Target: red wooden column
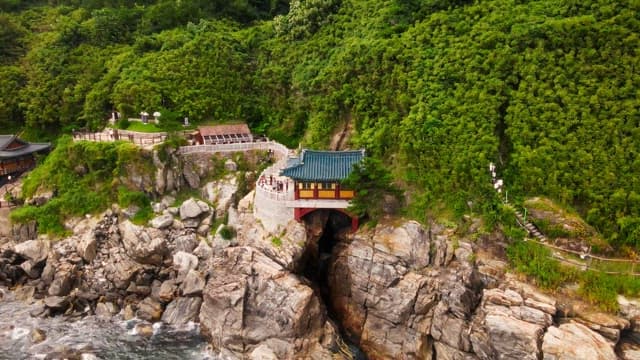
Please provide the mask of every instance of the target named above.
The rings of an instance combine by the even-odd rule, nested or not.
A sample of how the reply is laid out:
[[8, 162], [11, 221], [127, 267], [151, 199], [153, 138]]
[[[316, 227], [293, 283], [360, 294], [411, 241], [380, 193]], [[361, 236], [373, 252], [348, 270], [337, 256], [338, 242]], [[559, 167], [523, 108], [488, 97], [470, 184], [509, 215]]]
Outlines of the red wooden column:
[[314, 182], [313, 185], [314, 183], [313, 193], [313, 197], [314, 199], [318, 199], [319, 193], [318, 195], [318, 190], [319, 184]]
[[339, 199], [340, 197], [340, 183], [336, 183], [336, 189], [335, 187], [334, 197], [335, 199]]
[[359, 224], [359, 220], [357, 216], [356, 217], [355, 215], [351, 217], [351, 230], [352, 232], [356, 232], [358, 228]]

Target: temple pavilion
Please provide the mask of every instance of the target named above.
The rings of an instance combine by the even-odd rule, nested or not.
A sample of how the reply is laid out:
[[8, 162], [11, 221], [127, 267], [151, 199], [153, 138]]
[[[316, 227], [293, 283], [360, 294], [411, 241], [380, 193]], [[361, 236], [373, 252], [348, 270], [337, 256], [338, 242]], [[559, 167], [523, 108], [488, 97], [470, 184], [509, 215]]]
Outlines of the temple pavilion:
[[331, 209], [342, 212], [351, 217], [353, 230], [357, 229], [358, 221], [357, 217], [347, 212], [348, 203], [355, 195], [354, 189], [347, 189], [342, 187], [341, 182], [350, 175], [354, 165], [362, 161], [365, 155], [364, 150], [346, 151], [320, 151], [304, 149], [300, 156], [289, 160], [286, 167], [281, 171], [281, 175], [294, 179], [294, 199], [292, 203], [294, 208], [294, 215], [296, 220], [301, 220], [303, 216], [318, 209]]
[[322, 151], [310, 150], [304, 149], [300, 156], [289, 160], [286, 168], [281, 171], [281, 175], [286, 176], [294, 180], [295, 186], [295, 199], [333, 199], [348, 200], [354, 198], [354, 193], [353, 189], [345, 189], [341, 188], [341, 181], [349, 176], [355, 164], [359, 163], [364, 158], [364, 150], [348, 151]]
[[41, 152], [45, 152], [49, 150], [52, 144], [48, 143], [30, 143], [20, 139], [15, 135], [0, 135], [0, 176], [5, 176], [29, 170], [35, 166], [35, 154]]

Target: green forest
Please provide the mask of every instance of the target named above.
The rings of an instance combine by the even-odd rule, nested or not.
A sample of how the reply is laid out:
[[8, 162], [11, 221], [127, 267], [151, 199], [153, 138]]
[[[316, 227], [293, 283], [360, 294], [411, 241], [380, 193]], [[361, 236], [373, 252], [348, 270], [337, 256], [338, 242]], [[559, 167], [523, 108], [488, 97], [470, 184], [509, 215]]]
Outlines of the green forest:
[[390, 166], [395, 182], [409, 194], [408, 214], [423, 220], [429, 209], [445, 207], [457, 215], [470, 210], [487, 215], [497, 211], [498, 203], [487, 167], [493, 161], [514, 200], [543, 195], [577, 212], [615, 246], [640, 250], [640, 53], [640, 0], [619, 1], [607, 0], [279, 0], [184, 1], [62, 0], [36, 1], [0, 0], [0, 128], [5, 132], [22, 131], [26, 139], [53, 139], [74, 129], [103, 127], [112, 109], [133, 117], [141, 111], [165, 111], [198, 122], [246, 121], [255, 133], [267, 135], [292, 147], [326, 148], [334, 131], [347, 127], [354, 129], [349, 143]]

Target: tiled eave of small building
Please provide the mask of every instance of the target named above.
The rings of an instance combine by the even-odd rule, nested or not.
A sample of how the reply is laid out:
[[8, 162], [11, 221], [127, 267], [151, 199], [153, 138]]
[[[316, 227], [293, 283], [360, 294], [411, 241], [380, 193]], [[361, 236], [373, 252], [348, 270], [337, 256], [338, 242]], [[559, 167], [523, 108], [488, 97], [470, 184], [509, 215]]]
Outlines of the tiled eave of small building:
[[338, 182], [348, 177], [352, 170], [354, 165], [360, 162], [364, 157], [364, 150], [344, 151], [328, 151], [304, 150], [299, 158], [290, 159], [286, 168], [281, 171], [281, 175], [303, 182]]

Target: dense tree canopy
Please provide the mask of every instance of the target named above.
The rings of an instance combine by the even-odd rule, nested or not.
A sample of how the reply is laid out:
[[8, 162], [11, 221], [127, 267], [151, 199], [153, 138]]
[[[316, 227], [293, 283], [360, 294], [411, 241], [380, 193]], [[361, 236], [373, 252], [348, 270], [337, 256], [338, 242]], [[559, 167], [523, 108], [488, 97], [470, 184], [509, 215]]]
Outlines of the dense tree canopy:
[[67, 0], [51, 1], [0, 1], [0, 66], [0, 127], [24, 126], [32, 136], [54, 136], [72, 127], [100, 127], [111, 108], [129, 114], [160, 107], [197, 121], [246, 120], [256, 132], [263, 132], [293, 147], [301, 140], [308, 146], [325, 147], [336, 128], [352, 127], [351, 147], [365, 147], [370, 154], [391, 164], [395, 179], [410, 191], [414, 215], [437, 203], [461, 212], [494, 199], [487, 170], [489, 162], [495, 162], [511, 193], [517, 196], [546, 195], [578, 211], [612, 243], [640, 248], [640, 54], [640, 1], [586, 0], [454, 0], [296, 0], [172, 1]]

